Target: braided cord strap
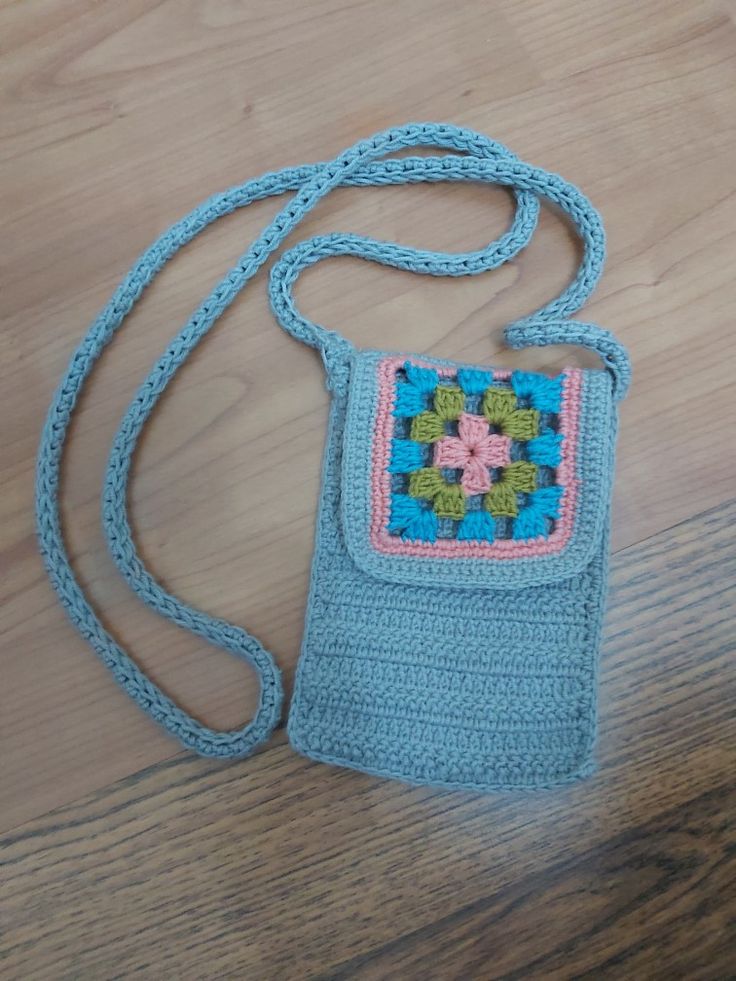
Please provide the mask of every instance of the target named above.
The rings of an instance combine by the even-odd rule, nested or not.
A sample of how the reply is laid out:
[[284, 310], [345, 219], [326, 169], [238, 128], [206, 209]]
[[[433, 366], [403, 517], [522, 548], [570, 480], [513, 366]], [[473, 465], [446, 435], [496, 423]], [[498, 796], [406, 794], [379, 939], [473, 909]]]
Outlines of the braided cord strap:
[[[444, 164], [457, 180], [460, 174], [477, 182], [488, 181], [513, 188], [519, 197], [521, 191], [546, 198], [566, 212], [579, 232], [583, 245], [583, 257], [575, 276], [562, 293], [529, 316], [508, 326], [505, 331], [505, 341], [514, 349], [555, 344], [572, 344], [589, 348], [599, 355], [612, 378], [615, 399], [623, 399], [629, 387], [631, 371], [627, 352], [612, 334], [592, 324], [562, 319], [581, 308], [593, 292], [601, 276], [605, 259], [605, 235], [600, 217], [588, 199], [574, 186], [557, 175], [527, 164], [510, 155], [494, 156], [484, 159], [449, 157]], [[337, 234], [317, 236], [301, 242], [283, 254], [271, 271], [269, 291], [272, 309], [283, 328], [293, 336], [319, 349], [325, 361], [331, 388], [343, 390], [347, 382], [347, 362], [352, 346], [338, 335], [304, 317], [297, 308], [293, 296], [294, 284], [303, 270], [326, 258], [346, 255], [425, 275], [444, 276], [476, 275], [501, 265], [518, 253], [516, 229], [512, 229], [484, 250], [454, 255], [405, 248], [391, 243], [352, 234]], [[519, 216], [525, 199], [520, 198]]]
[[[279, 672], [269, 654], [248, 631], [189, 606], [164, 589], [145, 566], [135, 547], [127, 514], [127, 486], [136, 442], [160, 395], [193, 350], [269, 256], [318, 201], [336, 186], [373, 186], [425, 182], [479, 180], [514, 185], [518, 209], [509, 232], [483, 250], [458, 256], [408, 248], [351, 236], [325, 237], [323, 251], [331, 240], [334, 254], [363, 255], [391, 265], [439, 275], [473, 274], [490, 269], [518, 253], [529, 241], [538, 217], [537, 189], [499, 177], [510, 168], [523, 165], [504, 147], [473, 131], [437, 124], [414, 124], [385, 131], [350, 148], [330, 163], [290, 168], [263, 176], [211, 198], [173, 226], [143, 253], [88, 331], [73, 356], [50, 406], [41, 440], [37, 463], [36, 508], [39, 542], [49, 578], [70, 619], [128, 694], [153, 718], [186, 746], [205, 756], [244, 757], [267, 740], [281, 716], [282, 690]], [[182, 709], [145, 674], [105, 628], [73, 571], [63, 535], [59, 497], [60, 473], [66, 437], [81, 392], [94, 365], [148, 285], [171, 257], [215, 220], [255, 201], [291, 191], [294, 195], [178, 333], [140, 387], [123, 418], [110, 453], [103, 495], [103, 526], [112, 557], [129, 586], [151, 608], [173, 622], [254, 665], [261, 686], [256, 716], [242, 728], [225, 732], [206, 727]], [[337, 378], [349, 342], [295, 315], [289, 328], [296, 337], [321, 349], [330, 375]], [[466, 154], [381, 161], [382, 156], [411, 146], [435, 146]], [[597, 278], [593, 268], [588, 279]]]

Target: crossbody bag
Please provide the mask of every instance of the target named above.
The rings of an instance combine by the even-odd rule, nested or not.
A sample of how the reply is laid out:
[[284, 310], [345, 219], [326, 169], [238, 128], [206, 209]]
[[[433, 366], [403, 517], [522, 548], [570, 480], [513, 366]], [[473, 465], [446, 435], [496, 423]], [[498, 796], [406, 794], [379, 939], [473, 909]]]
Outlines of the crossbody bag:
[[[310, 758], [412, 782], [487, 790], [554, 786], [583, 776], [592, 770], [596, 723], [597, 668], [605, 592], [618, 401], [625, 396], [631, 374], [627, 353], [609, 332], [570, 318], [590, 296], [602, 272], [606, 246], [600, 217], [581, 191], [555, 175], [521, 161], [505, 147], [474, 131], [443, 124], [409, 124], [362, 140], [332, 161], [273, 172], [214, 196], [163, 234], [137, 261], [76, 350], [49, 409], [38, 456], [36, 505], [39, 540], [49, 578], [71, 620], [132, 699], [185, 746], [207, 757], [244, 757], [266, 742], [282, 717], [282, 679], [272, 657], [248, 631], [189, 606], [166, 590], [145, 566], [133, 540], [127, 512], [128, 480], [137, 441], [161, 394], [185, 360], [258, 270], [313, 207], [334, 188], [420, 183], [470, 182], [511, 187], [517, 208], [508, 231], [483, 249], [461, 254], [431, 252], [352, 234], [318, 235], [286, 251], [271, 268], [270, 295], [274, 314], [287, 333], [321, 353], [331, 400], [307, 612], [287, 733], [294, 748]], [[109, 457], [102, 498], [103, 527], [111, 555], [127, 583], [148, 606], [171, 621], [252, 664], [260, 681], [260, 699], [254, 718], [237, 731], [214, 731], [183, 710], [153, 682], [106, 630], [72, 569], [61, 528], [59, 481], [65, 438], [82, 388], [95, 363], [146, 288], [169, 259], [213, 221], [257, 200], [290, 192], [287, 203], [173, 339], [137, 392], [117, 431]], [[432, 276], [468, 276], [490, 271], [516, 256], [533, 234], [544, 198], [565, 212], [581, 236], [584, 256], [574, 279], [556, 299], [504, 331], [510, 348], [557, 344], [580, 345], [600, 355], [601, 369], [568, 368], [555, 375], [458, 363], [405, 352], [358, 350], [344, 337], [305, 318], [295, 306], [292, 288], [301, 270], [332, 256], [349, 256]], [[390, 158], [397, 151], [430, 145], [450, 153]]]

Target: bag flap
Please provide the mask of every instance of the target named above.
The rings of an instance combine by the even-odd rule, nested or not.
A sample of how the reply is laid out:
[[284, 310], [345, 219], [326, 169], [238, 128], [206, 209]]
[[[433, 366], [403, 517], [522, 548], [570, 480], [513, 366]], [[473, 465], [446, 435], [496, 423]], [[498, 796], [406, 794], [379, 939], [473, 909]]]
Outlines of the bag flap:
[[500, 589], [522, 588], [570, 577], [590, 562], [605, 527], [610, 499], [616, 422], [610, 376], [602, 370], [567, 369], [555, 378], [536, 373], [479, 368], [426, 358], [367, 351], [353, 357], [343, 447], [341, 510], [346, 547], [357, 566], [373, 577], [405, 584]]

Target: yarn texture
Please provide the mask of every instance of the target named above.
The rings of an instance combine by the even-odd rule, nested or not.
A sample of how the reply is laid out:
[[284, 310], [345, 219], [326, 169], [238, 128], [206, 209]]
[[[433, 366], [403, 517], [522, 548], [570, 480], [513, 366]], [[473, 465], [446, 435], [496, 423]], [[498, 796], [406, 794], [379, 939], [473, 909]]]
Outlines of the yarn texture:
[[[616, 424], [612, 382], [605, 371], [567, 371], [567, 384], [575, 399], [566, 407], [563, 383], [559, 416], [563, 437], [556, 465], [543, 468], [524, 458], [499, 467], [488, 464], [492, 489], [477, 496], [462, 485], [462, 472], [423, 467], [401, 475], [381, 434], [381, 378], [401, 360], [384, 352], [361, 352], [354, 355], [348, 397], [333, 400], [306, 628], [288, 726], [292, 745], [309, 757], [415, 782], [484, 790], [554, 786], [591, 772], [596, 716], [596, 676], [607, 562], [608, 518]], [[442, 486], [448, 479], [458, 495], [448, 504]], [[458, 371], [458, 365], [434, 360], [437, 370]], [[404, 478], [409, 486], [408, 494], [391, 490]]]
[[[593, 291], [602, 271], [606, 244], [599, 216], [582, 192], [559, 177], [525, 163], [501, 145], [474, 131], [445, 124], [419, 123], [391, 129], [359, 142], [332, 161], [273, 172], [212, 197], [162, 235], [139, 259], [76, 350], [49, 409], [38, 454], [36, 504], [39, 543], [50, 580], [72, 622], [134, 701], [184, 745], [207, 757], [243, 757], [265, 743], [281, 718], [282, 684], [273, 658], [247, 630], [194, 609], [166, 591], [146, 567], [136, 549], [127, 512], [128, 482], [137, 440], [167, 384], [228, 306], [301, 220], [334, 188], [459, 181], [508, 186], [515, 195], [516, 211], [508, 232], [478, 251], [456, 254], [427, 251], [347, 233], [315, 236], [288, 249], [272, 267], [269, 288], [273, 313], [287, 333], [320, 351], [332, 400], [305, 630], [287, 733], [295, 748], [311, 758], [411, 781], [483, 790], [550, 786], [583, 776], [591, 770], [595, 735], [597, 659], [605, 593], [609, 513], [618, 402], [630, 382], [629, 357], [614, 337], [594, 325], [568, 320]], [[212, 730], [188, 714], [154, 683], [106, 630], [72, 569], [61, 528], [59, 481], [66, 436], [81, 391], [95, 363], [147, 286], [173, 254], [216, 219], [262, 198], [290, 192], [291, 198], [170, 343], [134, 397], [113, 440], [102, 497], [103, 528], [112, 558], [135, 594], [159, 614], [252, 664], [260, 681], [260, 699], [255, 718], [233, 731]], [[509, 372], [394, 352], [358, 351], [344, 337], [303, 317], [294, 304], [293, 286], [301, 271], [325, 258], [344, 254], [434, 277], [474, 275], [496, 268], [524, 249], [536, 227], [541, 197], [564, 210], [582, 235], [583, 258], [575, 278], [555, 300], [505, 330], [511, 348], [561, 343], [586, 346], [601, 355], [602, 370], [567, 369], [554, 378], [522, 370]], [[382, 159], [397, 151], [423, 145], [449, 150], [447, 155]]]

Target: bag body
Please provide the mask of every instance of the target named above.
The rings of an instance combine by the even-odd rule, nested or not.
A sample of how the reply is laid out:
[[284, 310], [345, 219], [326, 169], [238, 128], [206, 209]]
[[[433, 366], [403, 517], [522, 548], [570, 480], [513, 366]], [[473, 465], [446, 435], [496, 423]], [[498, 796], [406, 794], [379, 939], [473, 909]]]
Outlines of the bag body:
[[[606, 243], [600, 218], [584, 194], [560, 177], [523, 162], [502, 145], [474, 131], [446, 124], [414, 123], [377, 133], [329, 161], [272, 172], [211, 197], [167, 231], [143, 253], [85, 334], [52, 400], [39, 447], [35, 496], [39, 544], [51, 584], [73, 624], [131, 698], [183, 745], [206, 757], [242, 758], [266, 743], [280, 720], [284, 687], [274, 659], [245, 628], [220, 620], [181, 601], [156, 580], [137, 550], [128, 514], [128, 484], [137, 441], [169, 382], [218, 319], [295, 227], [334, 187], [459, 182], [509, 187], [517, 206], [508, 231], [479, 250], [455, 254], [429, 251], [346, 233], [313, 236], [284, 252], [271, 269], [269, 292], [275, 318], [292, 337], [320, 351], [332, 400], [305, 630], [287, 732], [296, 750], [316, 759], [417, 782], [484, 790], [552, 786], [587, 774], [595, 736], [597, 658], [605, 588], [617, 401], [624, 397], [631, 377], [627, 353], [611, 334], [592, 324], [568, 319], [590, 296], [602, 273]], [[80, 394], [97, 360], [155, 276], [179, 249], [217, 219], [260, 199], [291, 192], [289, 200], [183, 326], [142, 382], [120, 424], [111, 448], [102, 493], [102, 525], [112, 559], [135, 594], [157, 613], [253, 666], [261, 693], [255, 717], [236, 730], [215, 731], [173, 702], [106, 629], [73, 569], [63, 533], [59, 492], [65, 442]], [[524, 249], [536, 228], [540, 199], [546, 198], [568, 215], [583, 241], [583, 256], [575, 277], [556, 299], [504, 330], [510, 348], [556, 344], [580, 345], [598, 353], [602, 370], [567, 369], [558, 376], [462, 365], [411, 354], [356, 350], [347, 339], [300, 314], [292, 290], [301, 271], [328, 257], [351, 256], [423, 275], [474, 276], [497, 268]], [[386, 158], [402, 149], [435, 146], [451, 151], [448, 155]]]
[[[324, 459], [321, 496], [305, 631], [287, 729], [294, 748], [313, 758], [404, 780], [483, 790], [551, 786], [588, 773], [595, 736], [597, 659], [605, 590], [610, 497], [616, 420], [611, 380], [606, 371], [569, 369], [556, 379], [381, 352], [361, 352], [353, 357], [347, 394], [334, 397]], [[487, 480], [458, 466], [473, 459], [491, 464]]]

